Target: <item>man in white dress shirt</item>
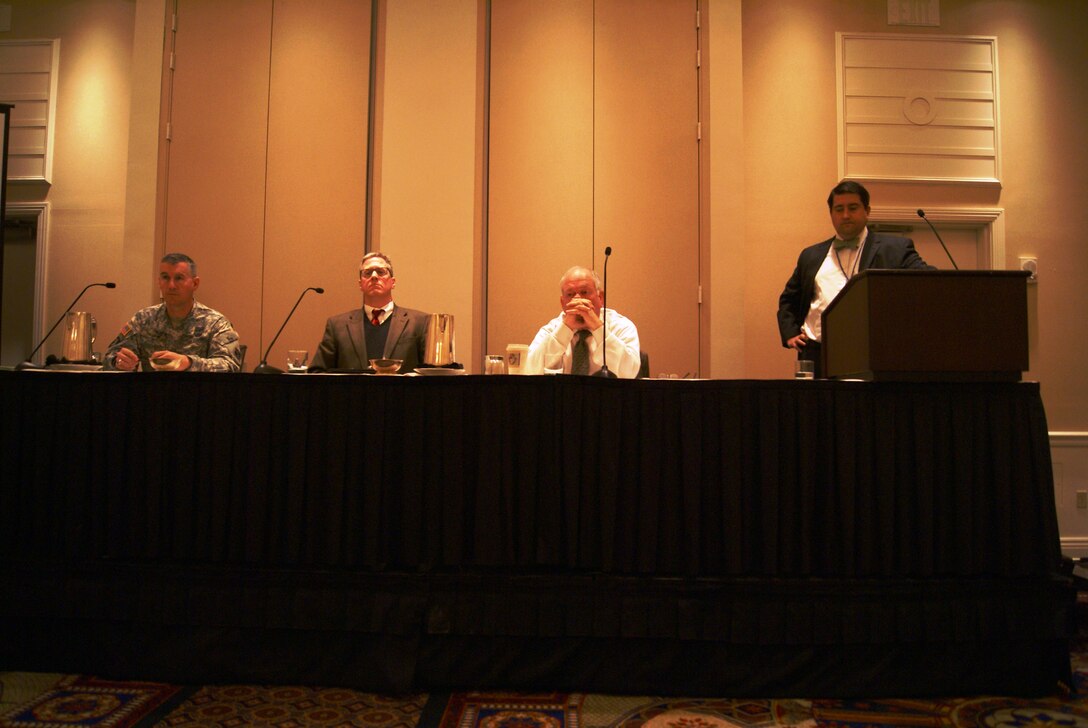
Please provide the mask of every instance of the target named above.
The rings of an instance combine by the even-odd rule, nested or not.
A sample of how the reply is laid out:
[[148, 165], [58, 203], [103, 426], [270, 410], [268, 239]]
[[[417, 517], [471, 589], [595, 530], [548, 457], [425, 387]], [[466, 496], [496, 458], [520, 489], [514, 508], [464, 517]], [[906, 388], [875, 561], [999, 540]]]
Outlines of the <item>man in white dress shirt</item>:
[[603, 309], [603, 291], [597, 274], [586, 267], [576, 266], [568, 270], [560, 280], [560, 297], [561, 313], [539, 330], [529, 348], [526, 370], [528, 374], [540, 374], [547, 370], [578, 374], [596, 375], [606, 363], [609, 371], [621, 378], [635, 378], [640, 368], [640, 352], [637, 328], [630, 320], [612, 309]]

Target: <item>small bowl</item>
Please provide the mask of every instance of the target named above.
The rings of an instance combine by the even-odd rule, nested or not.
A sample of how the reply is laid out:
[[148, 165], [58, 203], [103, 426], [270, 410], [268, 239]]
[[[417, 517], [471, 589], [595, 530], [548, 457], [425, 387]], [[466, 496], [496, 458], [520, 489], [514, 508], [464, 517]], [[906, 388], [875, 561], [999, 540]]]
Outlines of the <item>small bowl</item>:
[[396, 374], [402, 366], [403, 360], [397, 359], [391, 359], [382, 358], [378, 359], [369, 359], [370, 366], [374, 369], [376, 374], [383, 375]]
[[171, 371], [179, 369], [181, 365], [181, 360], [177, 359], [162, 357], [155, 357], [150, 360], [152, 369], [159, 371]]

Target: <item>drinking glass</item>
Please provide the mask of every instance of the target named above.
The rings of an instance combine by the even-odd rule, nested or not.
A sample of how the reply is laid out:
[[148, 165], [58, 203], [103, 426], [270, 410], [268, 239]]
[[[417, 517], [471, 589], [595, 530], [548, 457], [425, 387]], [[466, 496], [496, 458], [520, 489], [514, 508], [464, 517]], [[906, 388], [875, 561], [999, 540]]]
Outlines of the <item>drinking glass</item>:
[[505, 356], [501, 354], [489, 354], [485, 356], [484, 365], [484, 374], [488, 375], [505, 373]]
[[288, 350], [287, 365], [289, 371], [303, 371], [307, 368], [308, 354], [308, 350]]

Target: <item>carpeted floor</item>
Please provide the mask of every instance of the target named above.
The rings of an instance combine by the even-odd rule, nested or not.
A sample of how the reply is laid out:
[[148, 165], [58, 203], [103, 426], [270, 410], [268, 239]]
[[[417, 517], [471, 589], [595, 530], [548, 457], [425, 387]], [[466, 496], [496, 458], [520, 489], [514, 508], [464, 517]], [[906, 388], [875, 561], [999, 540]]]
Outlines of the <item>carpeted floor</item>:
[[117, 728], [148, 724], [166, 715], [192, 693], [194, 689], [158, 683], [128, 681], [122, 682], [102, 680], [92, 677], [73, 675], [52, 675], [33, 673], [0, 673], [0, 726], [28, 726], [32, 728], [62, 726], [95, 726]]
[[837, 700], [815, 699], [777, 700], [732, 698], [698, 699], [658, 696], [627, 696], [557, 693], [527, 694], [474, 692], [382, 696], [342, 688], [230, 685], [189, 687], [143, 682], [116, 682], [85, 676], [0, 671], [0, 727], [51, 728], [78, 726], [85, 728], [163, 728], [267, 726], [277, 728], [313, 726], [380, 728], [730, 728], [736, 726], [821, 726], [831, 728], [874, 726], [1023, 727], [1028, 728], [1088, 726], [1088, 602], [1082, 593], [1080, 634], [1072, 646], [1073, 685], [1046, 698], [1030, 699], [996, 696], [965, 696], [961, 698], [882, 700]]
[[[933, 700], [805, 700], [701, 699], [569, 694], [456, 693], [448, 695], [379, 696], [350, 690], [275, 686], [206, 686], [195, 690], [147, 683], [119, 683], [72, 676], [52, 676], [56, 682], [20, 705], [6, 706], [0, 718], [0, 725], [33, 728], [82, 726], [90, 728], [181, 727], [235, 728], [249, 725], [288, 728], [323, 726], [377, 728], [717, 728], [783, 726], [859, 727], [864, 726], [1026, 726], [1088, 726], [1088, 697], [1082, 694], [1030, 700], [991, 696]], [[14, 673], [0, 673], [6, 693], [15, 677]], [[19, 673], [20, 680], [32, 682], [37, 677]]]

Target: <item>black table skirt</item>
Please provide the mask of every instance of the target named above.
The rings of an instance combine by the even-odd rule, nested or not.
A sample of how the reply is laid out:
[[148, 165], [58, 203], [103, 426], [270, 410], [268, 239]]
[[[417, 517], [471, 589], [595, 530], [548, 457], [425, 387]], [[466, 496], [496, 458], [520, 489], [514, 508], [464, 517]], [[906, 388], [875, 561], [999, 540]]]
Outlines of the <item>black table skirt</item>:
[[[1036, 384], [916, 384], [768, 381], [615, 381], [570, 377], [408, 377], [0, 372], [0, 430], [5, 478], [0, 493], [0, 619], [23, 628], [0, 652], [5, 664], [26, 669], [131, 670], [175, 680], [290, 680], [395, 690], [423, 687], [517, 687], [636, 692], [790, 694], [962, 692], [967, 673], [980, 691], [1040, 692], [1067, 678], [1072, 590], [1062, 574], [1045, 415]], [[48, 631], [73, 637], [72, 644], [45, 643]], [[696, 671], [693, 654], [716, 667]]]

